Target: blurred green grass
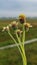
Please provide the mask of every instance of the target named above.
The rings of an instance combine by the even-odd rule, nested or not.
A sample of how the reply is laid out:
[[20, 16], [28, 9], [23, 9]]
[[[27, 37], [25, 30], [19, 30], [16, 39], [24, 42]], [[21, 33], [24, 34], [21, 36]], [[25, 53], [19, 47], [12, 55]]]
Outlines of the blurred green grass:
[[[18, 49], [16, 46], [15, 48], [11, 48], [3, 50], [0, 50], [0, 65], [24, 65], [22, 63], [22, 59]], [[29, 44], [25, 45], [26, 55], [27, 59], [28, 63], [27, 61], [28, 65], [37, 65], [37, 42], [31, 44], [27, 45]]]

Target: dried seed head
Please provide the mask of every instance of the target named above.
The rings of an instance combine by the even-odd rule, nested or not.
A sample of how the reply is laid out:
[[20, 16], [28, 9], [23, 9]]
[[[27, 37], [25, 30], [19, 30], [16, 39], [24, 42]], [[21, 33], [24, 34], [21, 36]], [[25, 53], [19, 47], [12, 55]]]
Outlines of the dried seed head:
[[11, 23], [12, 27], [16, 27], [16, 21], [14, 21]]
[[29, 23], [24, 23], [24, 26], [30, 28], [28, 27], [32, 27], [33, 26]]
[[30, 27], [31, 27], [33, 26], [29, 23], [24, 23], [25, 29], [28, 33]]
[[19, 16], [19, 20], [22, 25], [25, 21], [26, 19], [26, 16], [23, 14], [20, 14]]
[[18, 26], [18, 22], [14, 21], [11, 23], [13, 29], [16, 30]]
[[23, 31], [22, 32], [19, 28], [16, 32], [17, 34], [21, 34]]
[[23, 18], [26, 19], [26, 16], [24, 14], [20, 14], [19, 17], [19, 18]]

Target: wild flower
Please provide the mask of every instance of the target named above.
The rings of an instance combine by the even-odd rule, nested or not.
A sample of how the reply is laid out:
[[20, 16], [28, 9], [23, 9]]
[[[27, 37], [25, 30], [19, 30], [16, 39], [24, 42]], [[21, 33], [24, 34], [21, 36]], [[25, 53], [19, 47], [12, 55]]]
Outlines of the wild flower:
[[20, 34], [24, 31], [22, 31], [20, 29], [16, 30], [17, 35], [18, 34]]
[[[21, 31], [18, 27], [19, 23], [15, 21], [11, 22], [8, 26], [2, 28], [4, 29], [2, 31], [8, 30], [7, 31], [13, 41], [17, 44], [17, 41], [18, 39], [18, 42], [20, 46], [17, 45], [17, 46], [22, 57], [23, 63], [23, 65], [27, 65], [27, 60], [25, 52], [25, 45], [24, 47], [25, 39], [25, 31], [27, 28], [27, 32], [31, 26], [32, 28], [32, 25], [31, 24], [26, 22], [26, 16], [24, 14], [20, 14], [22, 15], [19, 15], [19, 21], [22, 25], [22, 29]], [[13, 36], [10, 31], [10, 29], [11, 27], [14, 31], [15, 29], [15, 34], [17, 39], [17, 40], [16, 40]], [[25, 28], [26, 28], [26, 29], [25, 30]], [[19, 35], [19, 36], [18, 37], [18, 35]], [[20, 38], [20, 36], [21, 36], [21, 37]]]
[[16, 23], [18, 22], [15, 21], [11, 22], [12, 26], [12, 27], [16, 27]]
[[15, 30], [17, 28], [18, 24], [18, 22], [14, 21], [10, 23], [12, 24], [8, 25], [13, 28]]
[[15, 32], [16, 37], [19, 43], [19, 37], [21, 41], [21, 38], [23, 31], [19, 29], [16, 29]]
[[26, 16], [24, 14], [20, 14], [19, 16], [19, 20], [22, 25], [26, 20]]
[[24, 23], [24, 24], [26, 31], [29, 31], [29, 27], [30, 28], [33, 26], [29, 23]]

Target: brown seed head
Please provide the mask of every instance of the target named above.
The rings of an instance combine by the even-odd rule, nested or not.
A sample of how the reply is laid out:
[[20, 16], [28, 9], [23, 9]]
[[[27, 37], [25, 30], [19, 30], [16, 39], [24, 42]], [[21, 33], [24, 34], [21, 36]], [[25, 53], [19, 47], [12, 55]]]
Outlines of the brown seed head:
[[20, 14], [19, 16], [19, 20], [22, 25], [25, 21], [26, 17], [24, 14]]
[[19, 29], [15, 32], [17, 32], [17, 34], [21, 34], [23, 32]]
[[24, 26], [30, 28], [28, 27], [32, 27], [30, 23], [24, 23]]
[[16, 23], [17, 25], [16, 21], [14, 21], [11, 23], [12, 27], [16, 27]]

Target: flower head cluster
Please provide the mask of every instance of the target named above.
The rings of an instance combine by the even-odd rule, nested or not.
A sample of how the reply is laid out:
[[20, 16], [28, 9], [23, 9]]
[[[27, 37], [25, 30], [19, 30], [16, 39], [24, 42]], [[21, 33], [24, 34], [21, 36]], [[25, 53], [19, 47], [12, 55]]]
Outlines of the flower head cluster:
[[25, 29], [28, 29], [33, 26], [31, 24], [26, 22], [26, 16], [24, 14], [20, 14], [19, 17], [19, 22], [13, 21], [14, 22], [12, 22], [7, 26], [2, 28], [4, 29], [1, 31], [5, 31], [6, 29], [6, 31], [10, 29], [8, 28], [13, 28], [15, 31], [16, 29], [18, 34], [23, 32], [19, 30], [21, 29], [17, 29], [20, 21], [21, 25], [22, 23], [24, 25]]
[[[26, 22], [26, 16], [24, 14], [19, 15], [19, 22], [14, 21], [10, 23], [10, 24], [8, 25], [9, 26], [3, 27], [3, 30], [2, 31], [7, 31], [11, 38], [12, 38], [12, 40], [17, 44], [17, 41], [18, 41], [19, 44], [20, 46], [17, 46], [20, 52], [23, 60], [23, 63], [24, 65], [27, 65], [27, 62], [26, 62], [26, 56], [25, 53], [24, 53], [25, 51], [24, 50], [25, 48], [24, 48], [24, 42], [25, 42], [25, 30], [29, 31], [29, 28], [33, 26], [29, 23]], [[11, 34], [11, 32], [10, 32], [10, 27], [13, 30], [13, 33], [15, 33], [17, 40], [15, 39], [15, 37]], [[22, 24], [22, 27], [19, 25], [19, 23]], [[19, 26], [21, 27], [19, 28]], [[21, 29], [22, 28], [22, 29]]]
[[16, 29], [18, 25], [18, 22], [14, 21], [12, 22], [7, 26], [2, 28], [4, 29], [1, 31], [5, 31], [10, 30], [8, 29], [12, 27], [14, 29], [15, 28]]

